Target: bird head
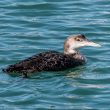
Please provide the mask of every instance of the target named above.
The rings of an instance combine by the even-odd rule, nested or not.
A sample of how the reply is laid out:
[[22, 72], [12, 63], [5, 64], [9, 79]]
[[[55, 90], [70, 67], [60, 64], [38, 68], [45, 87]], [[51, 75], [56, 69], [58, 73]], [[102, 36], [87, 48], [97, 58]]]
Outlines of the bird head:
[[80, 34], [81, 35], [74, 35], [67, 38], [64, 44], [64, 53], [69, 53], [67, 54], [73, 53], [77, 50], [82, 47], [89, 46], [96, 47], [100, 47], [102, 46], [98, 44], [91, 41], [87, 39], [84, 35]]

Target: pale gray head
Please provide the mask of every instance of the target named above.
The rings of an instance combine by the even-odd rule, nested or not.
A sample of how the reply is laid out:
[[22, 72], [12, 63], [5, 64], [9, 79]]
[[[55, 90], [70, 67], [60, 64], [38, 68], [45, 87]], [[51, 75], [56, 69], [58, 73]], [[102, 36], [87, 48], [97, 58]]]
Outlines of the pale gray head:
[[67, 54], [73, 54], [77, 52], [80, 47], [88, 46], [99, 47], [100, 47], [100, 45], [88, 40], [88, 38], [87, 40], [85, 36], [80, 34], [81, 35], [73, 35], [67, 38], [64, 44], [64, 53]]

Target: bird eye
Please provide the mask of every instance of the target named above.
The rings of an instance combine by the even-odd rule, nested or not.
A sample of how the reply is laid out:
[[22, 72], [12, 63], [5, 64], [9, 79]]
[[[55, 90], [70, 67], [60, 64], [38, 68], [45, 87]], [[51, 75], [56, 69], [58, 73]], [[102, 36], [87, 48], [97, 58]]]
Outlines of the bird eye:
[[75, 39], [78, 41], [80, 41], [80, 39]]
[[76, 41], [80, 41], [81, 42], [83, 40], [78, 38], [77, 37]]

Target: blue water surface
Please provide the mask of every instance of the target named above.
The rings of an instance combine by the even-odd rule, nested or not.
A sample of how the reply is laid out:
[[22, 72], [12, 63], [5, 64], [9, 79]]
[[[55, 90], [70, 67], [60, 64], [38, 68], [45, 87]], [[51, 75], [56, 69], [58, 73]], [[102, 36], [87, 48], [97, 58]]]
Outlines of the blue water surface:
[[55, 50], [63, 52], [63, 45], [64, 41], [69, 35], [74, 34], [84, 34], [89, 39], [101, 44], [103, 46], [100, 48], [96, 48], [88, 47], [81, 49], [81, 52], [87, 57], [88, 61], [86, 65], [77, 68], [59, 72], [44, 72], [33, 74], [32, 78], [26, 79], [21, 78], [21, 76], [12, 76], [2, 72], [0, 72], [0, 110], [47, 110], [51, 109], [60, 110], [72, 110], [83, 109], [81, 110], [90, 109], [101, 110], [110, 109], [110, 1], [108, 0], [1, 0], [0, 3], [0, 68], [4, 68], [10, 64], [13, 64], [23, 59], [40, 52], [47, 50]]

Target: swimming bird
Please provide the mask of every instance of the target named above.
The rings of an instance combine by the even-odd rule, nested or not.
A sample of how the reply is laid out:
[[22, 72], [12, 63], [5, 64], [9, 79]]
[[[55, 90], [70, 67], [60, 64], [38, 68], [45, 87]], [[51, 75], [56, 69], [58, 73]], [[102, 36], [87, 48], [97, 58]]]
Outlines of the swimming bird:
[[64, 43], [64, 51], [63, 53], [55, 51], [48, 51], [37, 54], [32, 56], [33, 57], [26, 58], [26, 59], [19, 62], [15, 64], [10, 65], [5, 69], [3, 69], [4, 72], [13, 73], [13, 72], [22, 73], [24, 77], [28, 77], [28, 73], [30, 73], [42, 71], [59, 71], [64, 70], [68, 68], [73, 68], [77, 66], [82, 65], [86, 62], [86, 58], [82, 55], [80, 54], [79, 49], [80, 48], [86, 46], [100, 47], [100, 45], [88, 40], [84, 35], [80, 34], [76, 35], [72, 35], [67, 38]]

